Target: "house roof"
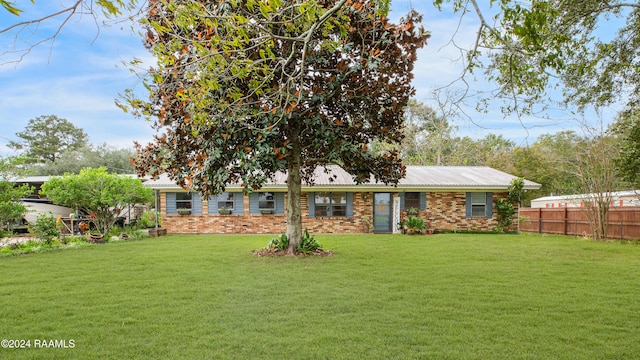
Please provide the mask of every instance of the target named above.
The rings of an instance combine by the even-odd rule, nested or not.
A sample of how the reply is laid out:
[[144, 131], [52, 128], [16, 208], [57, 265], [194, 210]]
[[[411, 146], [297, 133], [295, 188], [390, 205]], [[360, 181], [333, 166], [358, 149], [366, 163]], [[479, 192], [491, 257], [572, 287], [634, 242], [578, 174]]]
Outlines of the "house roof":
[[[30, 176], [17, 178], [11, 181], [15, 183], [30, 183], [28, 184], [44, 183], [48, 181], [52, 178], [63, 177], [59, 175], [54, 175], [50, 176], [46, 175], [44, 176]], [[138, 175], [134, 174], [116, 174], [116, 175], [129, 177], [135, 179], [139, 179], [144, 182], [147, 179], [138, 177]]]
[[[506, 191], [516, 177], [489, 167], [449, 166], [407, 166], [406, 177], [399, 181], [396, 191], [408, 190], [415, 191], [477, 190], [486, 191]], [[352, 176], [339, 166], [328, 166], [326, 171], [321, 167], [316, 170], [314, 176], [314, 185], [303, 184], [303, 191], [312, 188], [317, 191], [325, 190], [348, 189], [363, 191], [378, 191], [392, 187], [384, 184], [373, 182], [357, 185]], [[158, 178], [147, 181], [143, 185], [159, 190], [181, 189], [167, 175], [163, 175]], [[265, 185], [263, 189], [278, 190], [286, 191], [286, 174], [280, 172]], [[539, 189], [541, 185], [531, 181], [524, 180], [524, 189]], [[227, 189], [231, 191], [241, 189], [240, 184], [228, 184]]]
[[[587, 199], [596, 197], [600, 194], [593, 193], [589, 194], [581, 194], [559, 195], [542, 197], [531, 200], [531, 202], [538, 202], [561, 201], [565, 201]], [[628, 190], [624, 191], [620, 191], [608, 193], [608, 196], [613, 197], [636, 197], [640, 196], [640, 190]]]

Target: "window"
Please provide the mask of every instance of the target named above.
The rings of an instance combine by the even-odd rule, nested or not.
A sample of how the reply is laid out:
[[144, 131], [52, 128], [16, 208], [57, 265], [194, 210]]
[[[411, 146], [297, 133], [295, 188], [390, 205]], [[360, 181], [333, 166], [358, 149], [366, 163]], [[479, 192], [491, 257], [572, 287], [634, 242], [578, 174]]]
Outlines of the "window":
[[347, 217], [347, 197], [345, 192], [316, 192], [314, 198], [315, 216], [324, 217]]
[[166, 192], [166, 208], [167, 214], [202, 214], [202, 200], [198, 193], [182, 192]]
[[180, 192], [175, 194], [176, 198], [175, 205], [176, 203], [176, 209], [192, 209], [192, 197], [191, 193]]
[[284, 192], [270, 192], [252, 192], [249, 196], [249, 214], [275, 214], [284, 215]]
[[262, 210], [275, 210], [276, 205], [275, 204], [275, 198], [274, 193], [269, 192], [265, 192], [263, 193], [259, 193], [258, 198], [259, 209]]
[[471, 217], [487, 217], [487, 193], [471, 193]]
[[404, 209], [410, 209], [414, 208], [416, 209], [420, 209], [420, 193], [416, 192], [408, 192], [404, 194]]
[[[244, 197], [243, 193], [239, 192], [223, 192], [217, 195], [213, 195], [208, 198], [208, 214], [244, 214]], [[194, 201], [194, 208], [199, 205]]]
[[225, 208], [232, 210], [234, 209], [234, 193], [233, 193], [224, 192], [217, 196], [218, 201], [217, 205], [218, 209]]

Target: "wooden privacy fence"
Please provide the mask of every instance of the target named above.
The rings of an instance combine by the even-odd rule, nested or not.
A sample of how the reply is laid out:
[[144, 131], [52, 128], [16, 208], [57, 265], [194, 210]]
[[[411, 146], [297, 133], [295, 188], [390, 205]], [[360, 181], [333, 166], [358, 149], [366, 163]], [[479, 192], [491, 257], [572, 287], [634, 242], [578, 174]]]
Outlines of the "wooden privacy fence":
[[[585, 208], [574, 207], [576, 208], [520, 208], [520, 216], [523, 220], [520, 224], [520, 231], [582, 236], [587, 236], [591, 235], [591, 231], [587, 215]], [[640, 239], [640, 207], [613, 207], [609, 209], [608, 220], [607, 237], [611, 239]]]

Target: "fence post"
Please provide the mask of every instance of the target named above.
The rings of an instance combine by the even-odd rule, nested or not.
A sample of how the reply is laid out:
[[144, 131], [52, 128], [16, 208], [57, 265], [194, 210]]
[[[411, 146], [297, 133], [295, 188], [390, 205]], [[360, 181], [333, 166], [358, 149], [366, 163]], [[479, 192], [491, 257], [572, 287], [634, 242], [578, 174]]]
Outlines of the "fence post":
[[564, 210], [563, 225], [563, 231], [564, 235], [567, 235], [567, 231], [568, 217], [568, 213], [566, 205], [565, 206]]
[[538, 212], [539, 228], [539, 233], [542, 234], [542, 208], [538, 208]]

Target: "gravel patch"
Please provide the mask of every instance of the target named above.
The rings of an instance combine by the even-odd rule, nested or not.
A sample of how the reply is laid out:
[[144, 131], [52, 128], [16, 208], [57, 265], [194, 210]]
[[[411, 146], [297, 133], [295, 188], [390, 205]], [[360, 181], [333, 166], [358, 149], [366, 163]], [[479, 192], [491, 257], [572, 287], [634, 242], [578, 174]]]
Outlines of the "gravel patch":
[[34, 237], [30, 235], [25, 235], [27, 236], [16, 236], [8, 237], [0, 239], [0, 247], [7, 246], [15, 244], [19, 244], [27, 242], [31, 240], [35, 240], [35, 237]]

